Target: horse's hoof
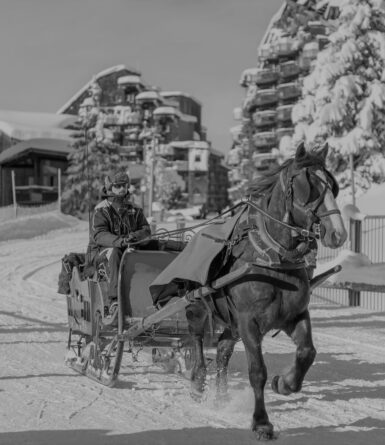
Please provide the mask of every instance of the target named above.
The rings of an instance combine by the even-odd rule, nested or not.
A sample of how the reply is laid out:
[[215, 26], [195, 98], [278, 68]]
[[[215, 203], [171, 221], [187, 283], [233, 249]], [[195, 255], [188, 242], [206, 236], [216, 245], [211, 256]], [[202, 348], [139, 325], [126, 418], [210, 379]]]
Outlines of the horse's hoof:
[[289, 395], [293, 393], [293, 392], [288, 385], [286, 385], [282, 377], [278, 376], [274, 376], [272, 380], [271, 385], [273, 391], [278, 394], [285, 395]]
[[253, 431], [256, 439], [260, 441], [262, 441], [275, 440], [277, 437], [274, 432], [273, 426], [270, 424], [268, 425], [264, 425], [255, 427]]
[[195, 402], [200, 403], [204, 402], [206, 400], [206, 396], [204, 392], [202, 392], [195, 390], [190, 390], [190, 396]]
[[275, 393], [279, 393], [278, 388], [278, 384], [279, 376], [274, 376], [271, 383], [271, 387], [272, 389]]

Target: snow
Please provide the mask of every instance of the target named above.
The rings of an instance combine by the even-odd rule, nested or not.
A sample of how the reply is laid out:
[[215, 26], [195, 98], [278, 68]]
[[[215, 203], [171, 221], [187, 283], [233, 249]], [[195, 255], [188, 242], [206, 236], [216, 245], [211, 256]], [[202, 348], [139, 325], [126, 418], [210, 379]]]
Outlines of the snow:
[[[253, 405], [253, 394], [248, 381], [246, 360], [242, 345], [238, 343], [230, 365], [230, 403], [218, 407], [214, 404], [215, 368], [210, 365], [206, 400], [201, 404], [194, 403], [188, 395], [189, 385], [185, 379], [165, 372], [152, 364], [149, 349], [139, 352], [139, 362], [133, 362], [131, 354], [125, 351], [117, 388], [108, 389], [76, 373], [63, 364], [68, 333], [65, 298], [56, 291], [61, 256], [71, 251], [84, 251], [88, 239], [87, 222], [78, 222], [71, 226], [29, 239], [0, 242], [1, 309], [0, 314], [0, 349], [2, 360], [0, 375], [0, 445], [7, 445], [129, 444], [142, 445], [185, 445], [208, 444], [212, 445], [255, 444], [255, 440], [249, 430]], [[310, 369], [301, 392], [287, 397], [274, 394], [270, 388], [271, 378], [285, 368], [293, 359], [294, 345], [283, 333], [274, 338], [267, 334], [264, 343], [264, 355], [268, 371], [266, 406], [282, 445], [359, 444], [382, 444], [385, 418], [385, 376], [384, 372], [385, 314], [362, 309], [312, 304], [311, 308], [314, 342], [318, 352], [315, 364]], [[45, 227], [44, 217], [40, 226]]]
[[332, 261], [324, 263], [318, 265], [315, 271], [315, 275], [319, 274], [337, 265], [341, 265], [343, 270], [331, 276], [327, 281], [327, 282], [335, 284], [354, 283], [363, 283], [375, 285], [383, 285], [385, 288], [385, 263], [380, 263], [372, 264], [369, 258], [365, 254], [353, 252], [345, 249], [340, 252]]
[[357, 198], [357, 206], [362, 213], [369, 215], [385, 215], [385, 198], [384, 200], [385, 192], [385, 183], [380, 184], [373, 184], [369, 190], [364, 194]]

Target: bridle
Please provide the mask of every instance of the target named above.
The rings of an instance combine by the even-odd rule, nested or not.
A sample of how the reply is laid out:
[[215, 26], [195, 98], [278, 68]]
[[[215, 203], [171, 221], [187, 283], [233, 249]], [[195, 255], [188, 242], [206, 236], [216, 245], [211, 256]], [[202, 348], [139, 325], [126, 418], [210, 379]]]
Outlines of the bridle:
[[[304, 255], [311, 249], [312, 240], [316, 240], [321, 238], [321, 220], [324, 218], [334, 214], [341, 214], [338, 208], [320, 213], [320, 207], [324, 202], [327, 192], [330, 190], [335, 197], [338, 192], [338, 186], [331, 174], [323, 169], [326, 175], [330, 177], [330, 183], [308, 169], [305, 170], [306, 176], [309, 182], [309, 176], [315, 176], [324, 186], [319, 196], [315, 200], [305, 204], [300, 202], [294, 194], [294, 181], [297, 176], [304, 172], [303, 168], [299, 170], [295, 169], [294, 171], [286, 170], [286, 180], [283, 169], [280, 173], [279, 183], [283, 192], [285, 204], [285, 211], [283, 219], [278, 219], [268, 213], [268, 204], [270, 200], [270, 196], [259, 196], [256, 201], [252, 195], [248, 196], [245, 202], [249, 210], [247, 218], [247, 224], [245, 228], [248, 233], [249, 238], [255, 249], [266, 253], [269, 251], [274, 252], [286, 261], [297, 263], [300, 262]], [[275, 223], [290, 230], [293, 238], [297, 238], [297, 245], [292, 249], [287, 249], [271, 236], [266, 225], [267, 219]], [[290, 222], [294, 220], [293, 212], [299, 212], [304, 218], [305, 222], [305, 227], [291, 224]], [[256, 212], [251, 213], [249, 209], [254, 209]], [[234, 245], [240, 239], [233, 241]]]
[[[288, 221], [292, 215], [294, 209], [305, 216], [306, 222], [306, 229], [293, 227], [292, 228], [294, 231], [301, 234], [301, 236], [311, 238], [320, 239], [321, 233], [320, 228], [322, 219], [334, 214], [342, 214], [338, 208], [319, 213], [319, 208], [324, 202], [325, 196], [329, 189], [335, 197], [338, 192], [338, 189], [335, 193], [329, 181], [326, 181], [314, 172], [307, 170], [308, 175], [317, 178], [317, 181], [321, 182], [324, 186], [322, 191], [317, 199], [306, 205], [299, 203], [296, 199], [293, 192], [293, 183], [295, 178], [300, 174], [299, 170], [287, 175], [286, 183], [282, 170], [280, 174], [280, 182], [285, 198], [286, 209], [284, 221]], [[330, 177], [330, 181], [334, 180], [332, 176], [327, 172], [325, 171], [326, 175]], [[282, 225], [282, 220], [278, 223]], [[314, 231], [310, 230], [314, 227]]]

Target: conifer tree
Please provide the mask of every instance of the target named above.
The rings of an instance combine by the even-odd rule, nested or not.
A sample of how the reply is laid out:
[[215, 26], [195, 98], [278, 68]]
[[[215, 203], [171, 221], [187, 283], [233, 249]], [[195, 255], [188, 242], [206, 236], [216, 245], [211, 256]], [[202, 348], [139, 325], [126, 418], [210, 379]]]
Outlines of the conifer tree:
[[329, 36], [330, 43], [318, 55], [311, 73], [304, 79], [302, 99], [294, 106], [292, 117], [295, 124], [294, 145], [304, 139], [310, 146], [327, 140], [331, 149], [329, 162], [347, 196], [351, 191], [351, 184], [355, 184], [357, 196], [370, 187], [371, 183], [385, 180], [385, 50], [385, 14], [382, 0], [343, 0], [340, 6], [341, 11], [336, 28]]
[[74, 135], [73, 150], [68, 157], [69, 165], [63, 192], [63, 212], [75, 215], [83, 214], [92, 209], [101, 198], [105, 177], [119, 170], [128, 169], [128, 162], [120, 154], [119, 145], [113, 141], [114, 137], [113, 132], [104, 127], [105, 121], [105, 113], [99, 108], [98, 97], [91, 88], [91, 96], [84, 101], [79, 111], [79, 129]]

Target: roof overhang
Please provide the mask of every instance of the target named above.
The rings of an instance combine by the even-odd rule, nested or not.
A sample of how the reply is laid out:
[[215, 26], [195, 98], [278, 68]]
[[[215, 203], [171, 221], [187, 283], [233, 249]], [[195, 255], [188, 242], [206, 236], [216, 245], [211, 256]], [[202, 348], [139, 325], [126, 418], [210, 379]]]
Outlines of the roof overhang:
[[70, 145], [70, 141], [66, 141], [59, 139], [34, 139], [21, 142], [3, 151], [0, 155], [0, 165], [8, 163], [25, 156], [31, 153], [35, 153], [49, 155], [53, 157], [58, 157], [65, 158], [73, 149]]
[[102, 78], [112, 74], [117, 73], [121, 71], [127, 71], [135, 75], [140, 76], [141, 73], [137, 70], [132, 68], [128, 68], [122, 64], [120, 65], [114, 66], [106, 69], [93, 76], [91, 80], [88, 82], [76, 93], [57, 111], [57, 114], [62, 114], [66, 110], [85, 92], [89, 89], [94, 82]]

